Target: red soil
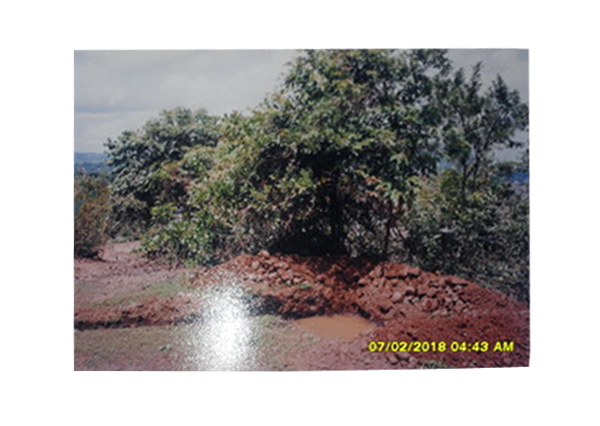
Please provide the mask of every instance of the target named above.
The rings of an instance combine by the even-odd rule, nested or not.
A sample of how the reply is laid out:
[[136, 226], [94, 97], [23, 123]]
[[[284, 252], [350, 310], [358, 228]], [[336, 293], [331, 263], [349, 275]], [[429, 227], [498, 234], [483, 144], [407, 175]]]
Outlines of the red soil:
[[[264, 251], [255, 256], [245, 254], [208, 270], [197, 271], [191, 285], [198, 288], [228, 285], [244, 288], [245, 300], [251, 315], [274, 314], [286, 319], [293, 319], [321, 315], [346, 314], [360, 315], [375, 324], [374, 330], [349, 342], [323, 339], [311, 347], [296, 351], [288, 359], [292, 369], [360, 369], [413, 368], [438, 362], [445, 366], [464, 367], [527, 366], [529, 361], [529, 311], [527, 306], [504, 295], [459, 278], [432, 274], [403, 264], [350, 259], [343, 257], [302, 257], [294, 255], [272, 255]], [[146, 326], [186, 323], [203, 320], [202, 304], [195, 301], [191, 295], [162, 298], [150, 298], [128, 307], [76, 308], [75, 327], [81, 330], [88, 328]], [[371, 341], [430, 342], [429, 350], [420, 352], [380, 351], [369, 352], [368, 347]], [[487, 342], [488, 346], [485, 352], [467, 350], [457, 343]], [[514, 351], [494, 351], [498, 342], [514, 342]], [[432, 343], [446, 342], [445, 351], [433, 351]]]

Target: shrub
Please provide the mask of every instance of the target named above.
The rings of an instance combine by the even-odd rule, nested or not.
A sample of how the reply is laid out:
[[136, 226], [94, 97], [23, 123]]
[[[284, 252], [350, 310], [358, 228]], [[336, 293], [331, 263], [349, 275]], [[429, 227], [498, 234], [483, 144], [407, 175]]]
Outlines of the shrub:
[[529, 301], [529, 224], [528, 201], [526, 194], [515, 191], [510, 184], [488, 182], [484, 189], [461, 196], [460, 182], [452, 171], [447, 171], [443, 176], [422, 189], [408, 222], [406, 244], [412, 262], [425, 269], [453, 275], [459, 275], [508, 294], [520, 300]]
[[107, 236], [108, 219], [110, 212], [110, 208], [108, 182], [104, 177], [94, 177], [87, 175], [78, 175], [75, 180], [74, 203], [74, 253], [76, 257], [85, 257], [92, 258], [98, 256], [102, 245], [106, 242]]

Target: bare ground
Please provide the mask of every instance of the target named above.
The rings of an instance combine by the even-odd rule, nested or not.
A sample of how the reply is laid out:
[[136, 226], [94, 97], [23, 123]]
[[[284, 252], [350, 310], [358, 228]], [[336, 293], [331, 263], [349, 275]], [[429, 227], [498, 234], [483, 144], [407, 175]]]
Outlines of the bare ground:
[[[527, 366], [529, 361], [529, 312], [528, 307], [503, 295], [458, 278], [431, 274], [403, 264], [381, 263], [337, 257], [307, 257], [272, 255], [263, 251], [256, 256], [243, 255], [211, 269], [174, 269], [164, 264], [148, 261], [135, 252], [136, 243], [107, 244], [101, 260], [75, 260], [75, 370], [320, 370]], [[311, 318], [310, 328], [304, 322], [303, 318]]]

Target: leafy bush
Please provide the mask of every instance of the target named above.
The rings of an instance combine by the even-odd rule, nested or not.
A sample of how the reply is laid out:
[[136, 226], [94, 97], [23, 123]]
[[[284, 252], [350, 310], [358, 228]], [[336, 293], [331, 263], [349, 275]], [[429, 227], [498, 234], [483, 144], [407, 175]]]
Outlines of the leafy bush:
[[97, 257], [102, 246], [105, 242], [107, 238], [107, 230], [110, 211], [108, 181], [103, 177], [94, 177], [87, 175], [77, 175], [75, 179], [74, 208], [74, 254], [78, 257]]
[[199, 264], [207, 265], [215, 263], [214, 254], [215, 239], [211, 225], [210, 216], [197, 214], [192, 217], [183, 218], [174, 204], [166, 204], [152, 209], [154, 224], [142, 238], [142, 250], [148, 255], [154, 257], [162, 257], [173, 263], [180, 263], [185, 261], [192, 266]]
[[462, 276], [504, 292], [520, 300], [529, 301], [529, 228], [528, 201], [526, 193], [519, 193], [506, 182], [490, 182], [479, 191], [461, 197], [461, 179], [452, 171], [447, 171], [442, 177], [419, 193], [417, 207], [412, 212], [408, 225], [406, 244], [412, 262], [427, 270]]
[[178, 108], [163, 111], [158, 119], [149, 120], [142, 128], [136, 131], [125, 131], [115, 140], [107, 140], [108, 164], [111, 169], [111, 193], [114, 205], [112, 235], [125, 234], [138, 236], [152, 225], [152, 208], [168, 202], [182, 203], [187, 194], [186, 187], [188, 180], [186, 174], [180, 172], [180, 163], [188, 151], [196, 147], [207, 147], [214, 146], [219, 136], [216, 118], [210, 116], [203, 110], [193, 112], [187, 109]]

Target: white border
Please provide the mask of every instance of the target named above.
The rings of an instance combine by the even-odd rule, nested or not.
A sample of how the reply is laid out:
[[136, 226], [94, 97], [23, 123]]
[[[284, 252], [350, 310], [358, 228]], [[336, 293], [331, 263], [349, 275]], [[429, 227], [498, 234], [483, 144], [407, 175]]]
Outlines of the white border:
[[[55, 2], [13, 3], [5, 7], [3, 66], [3, 115], [9, 131], [3, 142], [3, 227], [9, 238], [4, 239], [3, 319], [3, 387], [9, 394], [2, 416], [28, 425], [55, 418], [66, 423], [109, 424], [149, 424], [256, 419], [262, 423], [329, 423], [511, 424], [549, 420], [559, 424], [587, 424], [594, 418], [597, 393], [592, 390], [598, 375], [597, 326], [598, 274], [590, 268], [597, 263], [598, 246], [596, 167], [599, 158], [596, 130], [590, 127], [596, 118], [598, 93], [595, 62], [596, 14], [581, 1], [558, 8], [546, 4], [542, 10], [522, 1], [507, 1], [483, 7], [481, 2], [422, 2], [417, 5], [373, 1], [366, 4], [312, 2], [292, 3], [258, 2], [208, 4], [173, 1], [154, 5], [144, 2], [67, 3]], [[530, 49], [532, 281], [532, 353], [530, 368], [481, 370], [294, 373], [78, 373], [72, 372], [72, 259], [73, 49], [295, 48], [299, 47], [489, 47]]]

